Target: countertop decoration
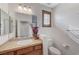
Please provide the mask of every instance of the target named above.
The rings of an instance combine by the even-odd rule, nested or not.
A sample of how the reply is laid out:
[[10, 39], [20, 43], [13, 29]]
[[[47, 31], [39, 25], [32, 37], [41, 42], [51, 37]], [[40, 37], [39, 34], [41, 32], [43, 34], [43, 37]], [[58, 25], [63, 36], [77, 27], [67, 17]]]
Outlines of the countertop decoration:
[[33, 36], [35, 39], [39, 39], [38, 32], [38, 27], [33, 27], [32, 26]]

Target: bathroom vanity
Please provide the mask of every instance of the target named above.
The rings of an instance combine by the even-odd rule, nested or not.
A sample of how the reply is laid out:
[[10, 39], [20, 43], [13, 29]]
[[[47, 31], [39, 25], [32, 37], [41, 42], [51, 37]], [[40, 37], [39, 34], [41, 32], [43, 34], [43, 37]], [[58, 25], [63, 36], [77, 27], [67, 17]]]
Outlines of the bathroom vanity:
[[[37, 16], [33, 15], [28, 15], [20, 13], [18, 14], [17, 12], [16, 15], [20, 16], [16, 18], [16, 25], [15, 22], [15, 18], [13, 17], [8, 13], [7, 13], [1, 9], [0, 10], [0, 37], [1, 35], [0, 42], [0, 55], [42, 55], [43, 54], [42, 49], [43, 51], [42, 46], [42, 41], [39, 39], [35, 40], [34, 38], [28, 38], [30, 39], [25, 38], [25, 39], [21, 37], [30, 37], [32, 36], [31, 33], [32, 35], [31, 26], [35, 26], [33, 25], [37, 26]], [[16, 34], [16, 37], [20, 37], [19, 39], [21, 40], [16, 39], [18, 38], [12, 39], [10, 38], [15, 37]], [[21, 16], [25, 17], [22, 19], [21, 20], [22, 17]], [[16, 26], [16, 31], [15, 29]]]
[[13, 40], [6, 42], [4, 45], [0, 46], [0, 55], [42, 55], [43, 54], [42, 49], [43, 51], [42, 46], [42, 41], [40, 40], [33, 40], [31, 44], [29, 44], [21, 45], [17, 44], [18, 40]]

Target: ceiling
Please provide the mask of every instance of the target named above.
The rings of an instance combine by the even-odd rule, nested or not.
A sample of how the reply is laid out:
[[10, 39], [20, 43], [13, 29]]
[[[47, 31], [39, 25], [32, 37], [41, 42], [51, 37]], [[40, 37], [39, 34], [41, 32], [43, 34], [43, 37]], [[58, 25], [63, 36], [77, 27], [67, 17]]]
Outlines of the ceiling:
[[52, 8], [56, 7], [58, 4], [59, 3], [41, 3], [41, 4], [46, 6]]
[[[24, 10], [21, 10], [17, 8], [19, 4], [19, 3], [10, 3], [10, 4], [8, 4], [10, 8], [9, 9], [15, 12], [22, 12], [22, 13], [25, 13], [25, 11]], [[37, 3], [46, 6], [47, 7], [53, 8], [60, 4], [59, 3]], [[32, 5], [35, 6], [36, 9], [36, 6], [35, 5], [37, 5], [37, 4], [34, 4], [32, 3], [32, 4], [31, 3], [23, 3], [21, 5], [22, 6], [22, 9], [23, 9], [24, 6], [28, 7], [28, 6], [32, 6]], [[39, 6], [39, 5], [38, 6]], [[33, 9], [33, 8], [32, 9]]]

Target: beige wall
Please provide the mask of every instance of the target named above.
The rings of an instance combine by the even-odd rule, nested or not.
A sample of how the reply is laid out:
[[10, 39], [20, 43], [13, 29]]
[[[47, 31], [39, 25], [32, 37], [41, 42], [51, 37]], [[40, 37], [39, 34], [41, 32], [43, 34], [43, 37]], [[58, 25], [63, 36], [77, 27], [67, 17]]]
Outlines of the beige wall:
[[[79, 54], [79, 44], [72, 40], [67, 34], [66, 32], [65, 34], [64, 28], [66, 28], [66, 26], [71, 25], [75, 27], [79, 27], [79, 14], [78, 16], [79, 10], [79, 4], [75, 4], [71, 3], [73, 4], [70, 4], [66, 3], [68, 4], [64, 3], [66, 4], [61, 4], [54, 9], [55, 13], [55, 23], [56, 27], [55, 25], [53, 32], [53, 38], [54, 36], [56, 46], [61, 50], [63, 54]], [[64, 48], [63, 44], [66, 44], [70, 46], [69, 49]]]

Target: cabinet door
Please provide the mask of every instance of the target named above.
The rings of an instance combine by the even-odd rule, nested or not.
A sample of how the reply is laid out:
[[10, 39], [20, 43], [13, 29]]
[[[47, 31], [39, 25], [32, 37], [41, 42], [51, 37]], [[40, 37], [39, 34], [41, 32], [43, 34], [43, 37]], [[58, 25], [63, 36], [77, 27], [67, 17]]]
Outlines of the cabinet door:
[[34, 53], [34, 55], [42, 55], [42, 50], [35, 50]]
[[42, 45], [40, 44], [35, 46], [35, 50], [42, 49]]
[[23, 54], [27, 54], [29, 52], [33, 51], [33, 47], [26, 47], [28, 48], [24, 48], [17, 50], [16, 54], [18, 55]]
[[5, 52], [7, 53], [3, 53], [0, 55], [14, 55], [14, 52]]

